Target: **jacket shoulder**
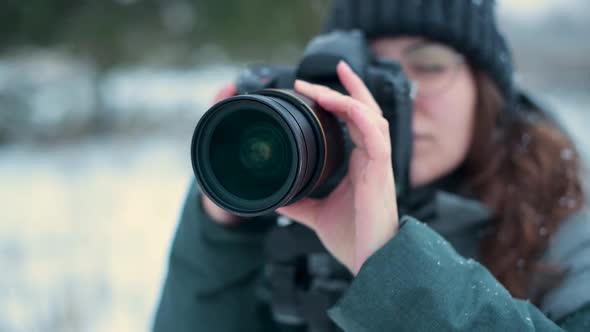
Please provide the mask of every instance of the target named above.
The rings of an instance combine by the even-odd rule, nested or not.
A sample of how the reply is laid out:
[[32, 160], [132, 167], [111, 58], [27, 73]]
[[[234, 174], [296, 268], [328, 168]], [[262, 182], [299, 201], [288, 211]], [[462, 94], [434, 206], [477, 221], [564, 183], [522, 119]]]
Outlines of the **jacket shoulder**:
[[586, 206], [583, 210], [573, 215], [561, 225], [550, 241], [548, 249], [543, 260], [556, 263], [567, 270], [567, 274], [564, 280], [559, 286], [548, 293], [541, 304], [541, 309], [549, 316], [555, 320], [563, 318], [590, 303], [590, 210]]

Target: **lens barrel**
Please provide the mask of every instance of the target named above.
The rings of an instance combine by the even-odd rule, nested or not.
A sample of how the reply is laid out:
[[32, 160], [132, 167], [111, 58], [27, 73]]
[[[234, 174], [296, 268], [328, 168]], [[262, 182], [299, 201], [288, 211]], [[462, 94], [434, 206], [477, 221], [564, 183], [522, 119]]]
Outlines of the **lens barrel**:
[[194, 131], [191, 148], [192, 167], [201, 190], [217, 205], [234, 214], [247, 217], [265, 214], [316, 192], [326, 191], [322, 184], [333, 181], [336, 168], [344, 161], [344, 142], [343, 133], [337, 120], [330, 114], [322, 110], [311, 100], [290, 90], [270, 89], [225, 99], [212, 107], [204, 114]]

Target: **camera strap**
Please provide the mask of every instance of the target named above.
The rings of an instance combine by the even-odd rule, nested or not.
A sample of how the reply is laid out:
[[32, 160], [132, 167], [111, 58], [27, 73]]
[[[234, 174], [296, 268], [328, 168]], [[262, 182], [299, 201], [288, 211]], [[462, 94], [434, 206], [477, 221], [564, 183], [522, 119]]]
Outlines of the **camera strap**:
[[272, 315], [277, 323], [292, 326], [305, 326], [309, 332], [332, 332], [341, 331], [330, 319], [327, 314], [327, 310], [334, 305], [348, 287], [352, 279], [351, 273], [327, 251], [313, 231], [302, 225], [295, 223], [275, 228], [269, 233], [266, 243], [266, 248], [267, 263], [265, 273], [270, 289], [270, 304]]

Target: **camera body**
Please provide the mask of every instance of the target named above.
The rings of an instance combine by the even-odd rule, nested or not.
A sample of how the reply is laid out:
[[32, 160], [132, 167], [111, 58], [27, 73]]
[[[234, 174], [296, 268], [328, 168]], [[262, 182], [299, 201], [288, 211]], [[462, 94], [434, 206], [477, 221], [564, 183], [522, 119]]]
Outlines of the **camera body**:
[[[240, 75], [237, 82], [237, 90], [240, 95], [264, 95], [268, 89], [292, 89], [296, 78], [329, 87], [344, 94], [348, 94], [340, 82], [336, 70], [337, 64], [342, 60], [346, 61], [364, 82], [383, 111], [383, 116], [388, 120], [392, 147], [392, 162], [395, 174], [399, 213], [404, 214], [403, 199], [409, 192], [409, 174], [413, 143], [412, 122], [412, 105], [413, 93], [411, 83], [397, 62], [378, 58], [373, 54], [363, 34], [358, 31], [337, 31], [314, 38], [308, 46], [300, 63], [294, 67], [262, 65], [251, 66]], [[303, 226], [294, 223], [287, 226], [274, 228], [267, 237], [265, 248], [267, 259], [265, 275], [269, 282], [268, 291], [272, 296], [264, 300], [269, 302], [273, 317], [278, 323], [294, 326], [306, 325], [312, 331], [340, 331], [324, 313], [335, 302], [346, 289], [352, 279], [350, 272], [330, 255], [313, 232]], [[322, 192], [313, 192], [312, 197], [327, 195], [341, 180], [347, 171], [348, 158], [353, 147], [345, 125], [342, 121], [338, 121], [343, 134], [345, 160], [322, 187]]]
[[[371, 51], [370, 46], [363, 33], [357, 30], [353, 31], [337, 31], [316, 37], [309, 43], [299, 64], [294, 67], [263, 65], [254, 65], [241, 73], [237, 81], [237, 94], [247, 94], [266, 89], [292, 89], [296, 79], [326, 86], [344, 94], [348, 94], [340, 82], [336, 70], [337, 64], [342, 60], [348, 63], [353, 70], [364, 82], [383, 111], [383, 116], [389, 121], [393, 166], [396, 177], [396, 187], [398, 199], [409, 191], [409, 169], [412, 153], [412, 101], [414, 92], [412, 84], [402, 70], [400, 64], [391, 60], [376, 57]], [[346, 139], [345, 147], [348, 152], [353, 148], [350, 139]], [[338, 183], [327, 184], [325, 194]], [[341, 175], [346, 173], [346, 165], [337, 171]], [[346, 135], [346, 127], [341, 126]], [[335, 180], [342, 177], [336, 175]]]

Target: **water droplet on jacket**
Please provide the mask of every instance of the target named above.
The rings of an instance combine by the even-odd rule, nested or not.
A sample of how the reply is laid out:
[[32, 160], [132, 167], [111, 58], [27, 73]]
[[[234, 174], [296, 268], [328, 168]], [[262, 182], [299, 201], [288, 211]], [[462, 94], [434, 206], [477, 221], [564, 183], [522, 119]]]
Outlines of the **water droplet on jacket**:
[[568, 198], [564, 196], [563, 196], [561, 197], [560, 197], [559, 201], [559, 205], [562, 206], [566, 206], [568, 201]]
[[561, 150], [561, 158], [564, 160], [568, 161], [573, 159], [574, 155], [574, 153], [572, 149], [568, 148]]
[[522, 258], [521, 258], [517, 260], [517, 267], [520, 269], [524, 268], [526, 261]]
[[476, 6], [481, 6], [483, 2], [483, 0], [472, 0], [472, 3]]
[[539, 235], [543, 237], [547, 236], [548, 235], [548, 231], [546, 227], [543, 227], [539, 228]]
[[567, 203], [568, 208], [570, 209], [574, 209], [576, 207], [577, 203], [578, 202], [574, 199], [569, 199]]
[[530, 134], [528, 133], [524, 133], [521, 137], [521, 144], [523, 149], [527, 149], [532, 139]]

